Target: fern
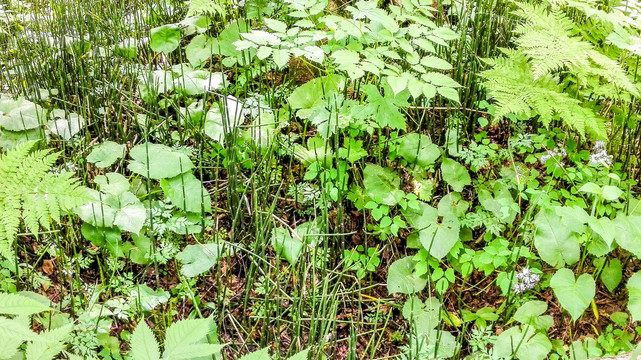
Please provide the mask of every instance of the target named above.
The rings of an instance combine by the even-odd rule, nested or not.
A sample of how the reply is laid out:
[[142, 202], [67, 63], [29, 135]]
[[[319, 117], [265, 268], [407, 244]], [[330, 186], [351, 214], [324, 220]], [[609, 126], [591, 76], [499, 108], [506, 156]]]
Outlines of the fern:
[[497, 107], [495, 114], [497, 120], [502, 118], [509, 114], [528, 114], [533, 111], [539, 116], [539, 120], [547, 127], [556, 117], [561, 119], [568, 125], [583, 135], [587, 132], [599, 138], [606, 137], [604, 119], [592, 111], [581, 106], [580, 102], [562, 91], [555, 78], [548, 74], [536, 79], [529, 63], [524, 54], [513, 51], [505, 51], [509, 56], [486, 61], [494, 67], [483, 72], [482, 76], [487, 79], [483, 84], [495, 100]]
[[220, 4], [221, 0], [190, 0], [189, 5], [187, 16], [202, 15], [200, 14], [208, 15], [212, 16], [218, 14], [224, 15], [225, 11], [224, 7]]
[[559, 9], [552, 9], [548, 12], [543, 7], [522, 3], [516, 3], [520, 7], [514, 14], [524, 19], [525, 23], [516, 28], [515, 32], [520, 35], [515, 42], [519, 48], [529, 58], [535, 78], [560, 70], [567, 69], [581, 76], [579, 80], [584, 83], [588, 75], [596, 75], [635, 95], [639, 94], [625, 72], [618, 63], [594, 49], [593, 45], [572, 34], [575, 29], [574, 23]]
[[[575, 35], [578, 31], [576, 24], [563, 12], [559, 6], [574, 8], [575, 3], [570, 0], [550, 0], [552, 6], [516, 3], [518, 9], [513, 13], [524, 21], [515, 28], [517, 50], [505, 50], [505, 56], [485, 61], [492, 67], [480, 74], [486, 80], [483, 85], [497, 104], [495, 120], [499, 120], [509, 114], [530, 114], [537, 117], [546, 127], [554, 120], [559, 119], [582, 135], [588, 133], [598, 138], [606, 138], [605, 119], [582, 105], [584, 91], [594, 94], [603, 94], [603, 87], [618, 89], [608, 96], [613, 97], [622, 90], [632, 95], [638, 96], [638, 91], [618, 62], [602, 54], [589, 42]], [[593, 13], [586, 12], [586, 16], [594, 16], [603, 21], [614, 20], [605, 16], [603, 12]], [[571, 93], [564, 87], [569, 84], [576, 84]]]
[[10, 259], [12, 254], [11, 246], [18, 232], [22, 220], [28, 231], [34, 233], [42, 227], [49, 230], [51, 222], [60, 223], [61, 216], [67, 214], [88, 200], [88, 195], [86, 191], [70, 173], [55, 174], [49, 171], [61, 154], [43, 150], [32, 151], [36, 142], [28, 142], [19, 145], [5, 154], [0, 156], [0, 255]]

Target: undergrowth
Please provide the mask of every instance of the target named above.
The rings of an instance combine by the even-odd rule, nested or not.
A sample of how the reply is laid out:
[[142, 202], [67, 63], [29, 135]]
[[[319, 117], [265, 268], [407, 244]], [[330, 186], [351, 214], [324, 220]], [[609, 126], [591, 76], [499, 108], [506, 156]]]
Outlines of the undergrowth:
[[638, 191], [641, 122], [638, 109], [639, 5], [598, 0], [480, 1], [199, 0], [75, 1], [4, 0], [0, 2], [0, 262], [0, 359], [512, 359], [584, 359], [632, 351], [641, 336], [641, 230], [641, 204]]

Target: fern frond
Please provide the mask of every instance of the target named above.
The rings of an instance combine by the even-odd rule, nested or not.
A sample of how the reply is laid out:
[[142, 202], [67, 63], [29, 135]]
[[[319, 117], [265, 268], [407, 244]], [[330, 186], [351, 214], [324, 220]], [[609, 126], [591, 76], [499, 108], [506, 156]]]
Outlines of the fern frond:
[[0, 156], [0, 256], [9, 257], [11, 253], [11, 246], [18, 232], [21, 221], [30, 232], [35, 233], [41, 228], [50, 229], [50, 223], [60, 223], [61, 216], [70, 212], [88, 201], [88, 193], [70, 173], [54, 174], [49, 171], [59, 157], [61, 153], [51, 153], [47, 150], [41, 150], [31, 151], [36, 143], [28, 141]]
[[600, 117], [590, 110], [582, 107], [579, 101], [571, 97], [558, 86], [556, 80], [549, 74], [536, 79], [525, 55], [518, 52], [509, 52], [508, 57], [493, 59], [492, 68], [481, 73], [486, 80], [483, 85], [495, 101], [497, 108], [494, 116], [497, 121], [509, 114], [528, 114], [535, 112], [543, 125], [548, 126], [555, 118], [559, 118], [566, 124], [583, 135], [587, 132], [599, 138], [605, 137], [605, 130], [604, 119]]
[[[592, 44], [573, 34], [576, 30], [573, 22], [558, 8], [549, 10], [541, 6], [535, 6], [531, 4], [517, 3], [519, 9], [513, 13], [524, 19], [525, 23], [516, 28], [515, 32], [521, 35], [515, 40], [520, 49], [528, 56], [535, 79], [562, 70], [568, 70], [578, 75], [582, 74], [598, 76], [626, 91], [638, 96], [638, 91], [618, 62], [607, 57], [595, 49]], [[584, 84], [588, 80], [584, 77], [578, 80]]]
[[201, 14], [213, 16], [217, 14], [225, 14], [224, 6], [220, 5], [221, 0], [190, 0], [189, 5], [187, 16], [201, 15]]

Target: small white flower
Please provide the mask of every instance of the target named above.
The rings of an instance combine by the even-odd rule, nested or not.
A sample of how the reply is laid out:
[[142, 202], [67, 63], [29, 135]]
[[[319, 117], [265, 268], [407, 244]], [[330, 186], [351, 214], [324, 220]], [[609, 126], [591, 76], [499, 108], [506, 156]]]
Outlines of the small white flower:
[[534, 273], [528, 268], [524, 268], [515, 276], [518, 281], [513, 286], [513, 293], [518, 294], [526, 290], [534, 289], [536, 285], [540, 280], [540, 275]]
[[550, 150], [545, 154], [540, 157], [540, 163], [544, 165], [547, 161], [553, 157], [556, 157], [563, 158], [567, 156], [567, 153], [565, 149], [560, 145], [559, 145], [552, 150]]
[[613, 161], [613, 156], [608, 154], [607, 150], [605, 147], [605, 141], [599, 140], [595, 142], [592, 151], [590, 155], [590, 164], [601, 164], [605, 166], [611, 166]]

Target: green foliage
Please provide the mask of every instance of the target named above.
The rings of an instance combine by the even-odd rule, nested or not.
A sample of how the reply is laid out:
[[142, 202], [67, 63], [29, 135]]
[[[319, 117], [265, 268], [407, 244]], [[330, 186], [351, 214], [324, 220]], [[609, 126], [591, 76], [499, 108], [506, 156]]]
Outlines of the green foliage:
[[637, 272], [629, 278], [626, 286], [629, 292], [628, 310], [632, 316], [632, 320], [635, 321], [641, 319], [641, 273]]
[[157, 27], [151, 30], [151, 40], [150, 45], [151, 49], [157, 52], [162, 52], [167, 54], [175, 50], [178, 46], [180, 42], [181, 38], [181, 31], [179, 27], [175, 24], [162, 25], [164, 26]]
[[[620, 91], [625, 91], [637, 97], [638, 92], [619, 63], [602, 53], [591, 44], [575, 34], [577, 26], [561, 9], [558, 3], [551, 2], [551, 6], [530, 4], [517, 2], [518, 10], [513, 13], [524, 22], [513, 30], [517, 36], [515, 43], [517, 50], [505, 50], [506, 56], [487, 60], [491, 68], [481, 73], [486, 80], [483, 84], [498, 106], [494, 115], [496, 121], [510, 114], [526, 114], [531, 117], [538, 116], [538, 120], [547, 126], [556, 118], [560, 118], [563, 122], [583, 135], [587, 132], [598, 138], [606, 138], [605, 120], [591, 109], [582, 98], [579, 92], [571, 88], [568, 92], [568, 84], [590, 84], [585, 91], [586, 96], [593, 92], [601, 92], [598, 88], [602, 80], [613, 85]], [[562, 81], [559, 76], [561, 73], [570, 80]]]
[[419, 276], [414, 273], [416, 262], [411, 256], [408, 256], [395, 261], [388, 267], [387, 288], [389, 294], [399, 293], [410, 294], [416, 293], [424, 289], [428, 281], [423, 277]]
[[135, 146], [131, 149], [129, 154], [132, 159], [128, 166], [129, 170], [140, 175], [153, 179], [161, 179], [172, 178], [184, 173], [194, 168], [193, 163], [185, 153], [168, 147], [166, 145], [149, 143], [144, 143]]
[[564, 309], [568, 311], [575, 322], [589, 306], [595, 295], [595, 282], [590, 274], [582, 274], [576, 279], [571, 269], [564, 268], [558, 270], [550, 280], [550, 286], [554, 291], [555, 295]]
[[225, 344], [214, 344], [208, 343], [207, 337], [213, 329], [213, 323], [211, 319], [193, 319], [181, 320], [174, 323], [167, 329], [164, 344], [164, 350], [161, 355], [158, 341], [149, 327], [143, 319], [136, 327], [131, 336], [131, 346], [130, 355], [136, 359], [152, 360], [179, 359], [190, 359], [214, 355], [219, 356], [220, 351], [225, 347]]
[[72, 179], [73, 173], [65, 172], [58, 174], [49, 171], [61, 154], [42, 150], [32, 151], [35, 142], [29, 142], [19, 145], [14, 149], [7, 152], [0, 157], [0, 177], [2, 184], [0, 188], [0, 254], [8, 259], [12, 259], [12, 246], [22, 220], [30, 232], [37, 233], [42, 226], [46, 229], [51, 229], [51, 222], [60, 224], [62, 215], [70, 214], [73, 210], [87, 201], [88, 197], [85, 188], [81, 187], [76, 179]]
[[366, 252], [362, 245], [359, 245], [355, 250], [344, 250], [343, 255], [344, 265], [345, 269], [349, 270], [356, 271], [356, 276], [360, 279], [364, 278], [367, 272], [374, 272], [380, 264], [380, 257], [377, 249], [372, 247], [368, 248]]
[[125, 146], [121, 144], [118, 144], [112, 141], [106, 141], [93, 148], [91, 152], [87, 157], [87, 161], [96, 164], [94, 165], [101, 168], [105, 168], [110, 166], [123, 157], [125, 150]]
[[[19, 294], [0, 293], [0, 313], [16, 316], [12, 318], [0, 317], [0, 332], [3, 336], [1, 359], [13, 359], [16, 355], [29, 360], [51, 360], [67, 347], [67, 340], [72, 330], [72, 324], [66, 324], [61, 326], [53, 327], [38, 334], [33, 331], [30, 326], [29, 316], [51, 310], [51, 308], [43, 303], [38, 294], [26, 292]], [[26, 347], [21, 349], [21, 345], [26, 342]]]
[[223, 244], [210, 243], [206, 244], [187, 245], [175, 258], [182, 263], [181, 274], [187, 277], [195, 277], [210, 270], [218, 261], [224, 252], [224, 248]]
[[465, 186], [471, 184], [471, 179], [467, 170], [461, 165], [457, 162], [449, 158], [447, 158], [442, 161], [441, 168], [443, 179], [445, 181], [455, 190], [453, 191], [461, 192]]

